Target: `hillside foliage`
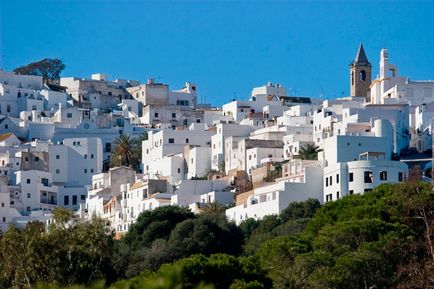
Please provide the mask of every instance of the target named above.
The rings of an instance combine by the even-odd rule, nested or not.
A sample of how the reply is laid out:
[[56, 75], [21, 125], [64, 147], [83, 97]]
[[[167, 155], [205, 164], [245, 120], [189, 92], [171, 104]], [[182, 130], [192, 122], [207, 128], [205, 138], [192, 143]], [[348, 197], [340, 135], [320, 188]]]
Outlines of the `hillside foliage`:
[[434, 192], [430, 185], [417, 182], [394, 184], [383, 185], [363, 195], [352, 195], [321, 206], [317, 200], [293, 203], [279, 215], [268, 216], [260, 220], [247, 219], [238, 226], [228, 221], [222, 212], [210, 211], [201, 215], [195, 215], [183, 208], [170, 206], [143, 212], [127, 234], [119, 241], [115, 241], [106, 223], [99, 219], [73, 225], [68, 224], [69, 215], [61, 210], [56, 215], [56, 221], [47, 231], [40, 223], [32, 223], [22, 230], [12, 227], [0, 236], [0, 288], [69, 288], [84, 289], [195, 288], [208, 289], [228, 288], [232, 289], [261, 288], [304, 288], [308, 289], [331, 288], [343, 289], [390, 288], [434, 288]]

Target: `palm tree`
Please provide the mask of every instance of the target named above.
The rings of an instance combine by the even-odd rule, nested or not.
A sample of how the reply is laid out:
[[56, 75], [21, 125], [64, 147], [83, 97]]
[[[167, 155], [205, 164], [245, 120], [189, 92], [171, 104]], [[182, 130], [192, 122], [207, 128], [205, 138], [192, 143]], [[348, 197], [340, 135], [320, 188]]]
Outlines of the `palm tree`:
[[301, 159], [306, 160], [317, 160], [318, 158], [318, 153], [322, 151], [319, 147], [313, 144], [306, 144], [300, 148], [298, 157]]
[[139, 149], [141, 152], [141, 143], [137, 138], [131, 137], [128, 135], [121, 134], [114, 142], [115, 147], [114, 149], [110, 164], [111, 167], [118, 166], [123, 166], [132, 167], [137, 170], [139, 168], [141, 160], [141, 154], [139, 153]]

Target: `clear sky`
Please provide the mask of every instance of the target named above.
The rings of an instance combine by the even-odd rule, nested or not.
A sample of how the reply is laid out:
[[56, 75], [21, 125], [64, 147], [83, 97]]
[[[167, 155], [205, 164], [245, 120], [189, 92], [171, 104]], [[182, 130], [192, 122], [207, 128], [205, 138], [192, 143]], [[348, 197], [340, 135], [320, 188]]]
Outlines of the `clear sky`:
[[106, 73], [112, 78], [145, 80], [152, 77], [170, 85], [171, 89], [181, 88], [186, 80], [198, 84], [198, 94], [217, 106], [234, 98], [248, 98], [253, 87], [262, 85], [269, 81], [282, 84], [289, 89], [291, 94], [319, 97], [322, 93], [326, 99], [349, 94], [349, 64], [355, 57], [359, 43], [363, 42], [368, 57], [374, 68], [373, 76], [377, 75], [380, 48], [389, 47], [390, 61], [399, 66], [400, 74], [415, 79], [434, 79], [434, 3], [427, 1], [407, 2], [385, 1], [381, 2], [367, 1], [360, 2], [310, 1], [297, 2], [289, 1], [79, 1], [34, 1], [0, 0], [0, 22], [2, 61], [6, 70], [44, 58], [61, 58], [67, 67], [62, 76], [90, 77], [91, 73]]

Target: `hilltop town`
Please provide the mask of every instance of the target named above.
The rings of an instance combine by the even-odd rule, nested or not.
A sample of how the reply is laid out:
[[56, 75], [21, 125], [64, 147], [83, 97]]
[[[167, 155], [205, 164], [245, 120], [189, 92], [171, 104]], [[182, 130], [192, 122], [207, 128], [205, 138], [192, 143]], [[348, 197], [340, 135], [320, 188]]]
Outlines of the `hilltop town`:
[[91, 78], [63, 77], [49, 82], [41, 76], [0, 71], [0, 228], [3, 232], [12, 224], [21, 228], [35, 220], [48, 225], [53, 222], [52, 210], [58, 207], [72, 209], [78, 222], [97, 216], [109, 221], [118, 238], [126, 233], [141, 213], [168, 205], [184, 207], [197, 215], [215, 205], [225, 211], [226, 217], [238, 224], [250, 218], [258, 220], [270, 215], [280, 214], [290, 203], [316, 199], [322, 204], [335, 201], [351, 194], [363, 194], [382, 184], [404, 182], [413, 169], [421, 180], [431, 183], [432, 157], [432, 118], [434, 114], [434, 81], [413, 80], [399, 74], [386, 48], [380, 51], [379, 75], [372, 77], [372, 66], [361, 44], [349, 68], [350, 96], [333, 99], [291, 95], [283, 85], [270, 82], [253, 90], [247, 100], [236, 99], [219, 107], [197, 101], [200, 84], [187, 81], [182, 89], [174, 89], [151, 78], [145, 84], [135, 80], [109, 80], [105, 74], [93, 74]]

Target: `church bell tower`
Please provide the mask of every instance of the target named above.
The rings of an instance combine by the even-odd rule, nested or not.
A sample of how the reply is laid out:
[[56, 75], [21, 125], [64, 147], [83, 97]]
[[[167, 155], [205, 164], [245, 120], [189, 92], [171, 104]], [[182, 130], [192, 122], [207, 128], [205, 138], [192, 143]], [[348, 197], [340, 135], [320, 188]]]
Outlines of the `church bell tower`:
[[368, 60], [364, 50], [363, 44], [361, 42], [358, 52], [354, 61], [350, 65], [350, 96], [358, 96], [365, 97], [367, 101], [370, 101], [370, 87], [372, 79], [372, 68], [371, 64]]

